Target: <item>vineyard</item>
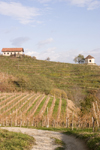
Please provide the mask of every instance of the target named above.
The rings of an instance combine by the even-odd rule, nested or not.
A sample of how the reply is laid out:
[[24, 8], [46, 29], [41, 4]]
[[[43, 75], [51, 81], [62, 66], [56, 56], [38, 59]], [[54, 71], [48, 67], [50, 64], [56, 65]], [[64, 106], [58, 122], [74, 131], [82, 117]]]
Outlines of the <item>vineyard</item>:
[[[73, 109], [74, 111], [75, 107], [73, 103], [69, 106], [67, 105], [68, 101], [70, 105], [71, 101], [69, 100], [64, 99], [56, 98], [53, 96], [37, 93], [33, 93], [33, 92], [31, 93], [1, 93], [0, 96], [0, 125], [5, 126], [26, 126], [30, 125], [35, 126], [53, 126], [51, 125], [58, 126], [65, 126], [66, 124], [66, 116], [68, 115], [72, 115]], [[75, 112], [78, 112], [78, 108], [77, 111]]]
[[94, 117], [90, 115], [84, 118], [80, 117], [79, 112], [80, 114], [80, 109], [76, 107], [72, 101], [67, 99], [56, 98], [55, 96], [48, 95], [37, 93], [30, 93], [26, 92], [28, 93], [1, 93], [0, 96], [0, 125], [3, 126], [25, 126], [44, 127], [65, 127], [72, 128], [73, 130], [74, 126], [76, 128], [82, 127], [80, 128], [90, 127], [99, 126], [99, 122], [98, 119], [100, 116], [98, 116], [99, 109], [97, 103], [95, 104], [94, 102], [93, 105]]

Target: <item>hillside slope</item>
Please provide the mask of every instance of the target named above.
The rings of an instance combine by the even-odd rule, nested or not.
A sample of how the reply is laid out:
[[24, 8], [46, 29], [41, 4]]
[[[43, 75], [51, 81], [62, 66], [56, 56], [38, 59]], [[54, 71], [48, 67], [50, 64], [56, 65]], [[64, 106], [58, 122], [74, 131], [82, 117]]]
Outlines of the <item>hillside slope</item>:
[[36, 91], [43, 92], [47, 94], [49, 94], [51, 90], [51, 89], [56, 88], [64, 90], [67, 94], [70, 99], [76, 99], [72, 97], [74, 96], [75, 97], [76, 92], [78, 95], [79, 98], [81, 93], [85, 94], [88, 89], [100, 89], [100, 70], [99, 66], [93, 66], [77, 64], [73, 64], [56, 62], [47, 61], [39, 60], [35, 60], [31, 57], [27, 56], [25, 56], [21, 58], [8, 57], [0, 56], [0, 78], [1, 76], [0, 83], [0, 91]]

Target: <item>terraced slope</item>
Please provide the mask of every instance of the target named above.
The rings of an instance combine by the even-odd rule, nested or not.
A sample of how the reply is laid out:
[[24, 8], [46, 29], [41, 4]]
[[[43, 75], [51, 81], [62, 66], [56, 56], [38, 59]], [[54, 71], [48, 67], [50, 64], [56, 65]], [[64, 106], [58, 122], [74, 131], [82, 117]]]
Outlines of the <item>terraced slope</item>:
[[6, 57], [0, 56], [0, 82], [0, 91], [27, 91], [25, 90], [31, 91], [35, 91], [44, 92], [48, 95], [50, 93], [51, 89], [56, 88], [63, 89], [66, 93], [67, 91], [68, 96], [72, 98], [71, 96], [75, 95], [74, 90], [77, 89], [81, 89], [83, 93], [87, 91], [89, 89], [100, 89], [100, 67], [98, 66], [94, 66], [78, 64], [70, 64], [66, 63], [54, 62], [38, 60], [33, 60], [33, 58], [27, 56], [20, 58], [16, 58]]

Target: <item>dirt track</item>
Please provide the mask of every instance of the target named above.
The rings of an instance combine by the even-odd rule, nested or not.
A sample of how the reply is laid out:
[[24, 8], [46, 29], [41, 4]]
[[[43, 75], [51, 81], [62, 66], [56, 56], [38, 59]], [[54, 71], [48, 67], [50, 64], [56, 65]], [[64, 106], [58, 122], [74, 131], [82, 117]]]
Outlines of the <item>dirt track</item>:
[[53, 150], [57, 147], [59, 147], [58, 145], [54, 145], [52, 137], [59, 139], [65, 142], [66, 144], [66, 150], [88, 150], [88, 149], [83, 141], [76, 138], [72, 136], [62, 134], [62, 133], [50, 131], [39, 130], [35, 129], [31, 129], [16, 127], [2, 127], [2, 129], [6, 129], [10, 131], [19, 132], [25, 133], [32, 136], [36, 139], [36, 145], [33, 146], [32, 150]]

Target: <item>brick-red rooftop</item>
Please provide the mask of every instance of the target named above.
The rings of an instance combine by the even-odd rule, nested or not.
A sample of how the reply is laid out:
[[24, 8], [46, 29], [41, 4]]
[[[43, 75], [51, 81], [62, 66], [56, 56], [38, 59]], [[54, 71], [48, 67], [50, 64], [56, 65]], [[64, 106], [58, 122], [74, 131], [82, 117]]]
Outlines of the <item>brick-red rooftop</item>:
[[2, 48], [2, 52], [19, 52], [23, 51], [24, 53], [24, 49], [22, 48]]
[[93, 57], [90, 55], [89, 55], [84, 59], [94, 59], [94, 57]]

